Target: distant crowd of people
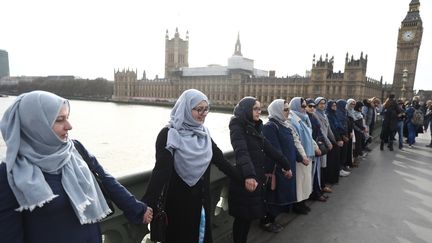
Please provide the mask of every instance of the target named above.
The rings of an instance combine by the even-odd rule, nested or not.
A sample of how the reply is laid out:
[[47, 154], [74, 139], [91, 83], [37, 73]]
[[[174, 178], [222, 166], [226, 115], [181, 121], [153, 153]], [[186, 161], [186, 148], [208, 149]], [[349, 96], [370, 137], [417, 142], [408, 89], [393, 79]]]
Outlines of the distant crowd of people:
[[385, 143], [393, 151], [393, 142], [398, 134], [400, 150], [404, 148], [404, 134], [409, 147], [414, 147], [416, 134], [430, 129], [432, 136], [432, 100], [422, 104], [417, 97], [410, 101], [404, 102], [391, 95], [383, 103], [376, 97], [360, 101], [352, 99], [329, 100], [324, 97], [311, 98], [297, 97], [288, 100], [276, 99], [267, 107], [268, 120], [264, 125], [261, 119], [261, 102], [254, 97], [244, 97], [236, 104], [229, 126], [231, 143], [235, 154], [235, 164], [228, 162], [212, 138], [209, 130], [203, 125], [210, 110], [210, 101], [200, 90], [188, 89], [178, 98], [171, 112], [168, 124], [164, 125], [156, 139], [156, 160], [149, 183], [143, 198], [138, 200], [104, 170], [97, 160], [79, 141], [70, 139], [67, 132], [72, 129], [69, 119], [70, 106], [67, 100], [49, 92], [35, 91], [20, 95], [5, 113], [0, 123], [0, 128], [7, 147], [5, 160], [0, 166], [0, 242], [16, 243], [33, 242], [55, 243], [60, 242], [102, 242], [99, 222], [111, 213], [110, 201], [114, 202], [132, 224], [150, 224], [152, 240], [165, 242], [212, 243], [210, 176], [212, 163], [230, 178], [229, 193], [229, 214], [234, 217], [233, 230], [234, 243], [246, 243], [252, 221], [259, 220], [262, 229], [274, 233], [280, 232], [284, 227], [276, 221], [278, 215], [291, 211], [298, 214], [307, 214], [311, 209], [305, 202], [311, 200], [326, 202], [340, 177], [349, 176], [352, 170], [367, 156], [378, 114], [382, 117], [382, 125], [380, 150], [384, 149]]

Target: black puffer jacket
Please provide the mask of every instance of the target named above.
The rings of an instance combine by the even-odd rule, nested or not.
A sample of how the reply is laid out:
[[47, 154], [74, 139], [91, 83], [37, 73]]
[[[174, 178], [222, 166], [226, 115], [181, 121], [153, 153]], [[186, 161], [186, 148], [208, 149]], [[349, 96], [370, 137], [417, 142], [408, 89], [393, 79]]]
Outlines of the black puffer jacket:
[[[235, 115], [231, 120], [229, 125], [231, 142], [236, 156], [236, 167], [244, 179], [251, 178], [257, 179], [258, 185], [254, 192], [250, 192], [245, 189], [244, 181], [241, 183], [231, 181], [229, 199], [229, 213], [234, 217], [246, 219], [255, 219], [262, 218], [265, 214], [265, 184], [266, 180], [265, 173], [269, 173], [273, 170], [269, 159], [275, 161], [283, 168], [287, 170], [290, 169], [289, 164], [285, 157], [268, 142], [262, 134], [262, 121], [256, 122], [251, 121], [252, 117], [252, 108], [255, 102], [255, 98], [249, 97], [247, 99], [254, 99], [242, 103], [246, 98], [242, 99], [236, 108]], [[245, 114], [241, 115], [238, 111], [239, 105], [243, 105]]]

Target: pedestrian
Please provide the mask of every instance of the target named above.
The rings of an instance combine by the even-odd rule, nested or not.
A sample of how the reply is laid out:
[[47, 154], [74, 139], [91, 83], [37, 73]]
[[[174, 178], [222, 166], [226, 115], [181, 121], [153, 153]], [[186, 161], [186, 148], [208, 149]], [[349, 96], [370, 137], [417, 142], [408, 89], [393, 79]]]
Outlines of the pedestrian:
[[254, 97], [244, 97], [239, 102], [234, 109], [234, 115], [229, 123], [230, 137], [236, 159], [236, 167], [244, 179], [244, 183], [239, 183], [231, 182], [229, 190], [229, 214], [234, 217], [233, 228], [233, 235], [234, 243], [243, 243], [247, 242], [247, 238], [252, 220], [258, 219], [262, 219], [266, 214], [265, 190], [267, 178], [265, 174], [271, 173], [273, 169], [272, 163], [269, 163], [269, 159], [279, 165], [282, 169], [283, 174], [288, 178], [292, 177], [289, 161], [277, 150], [268, 141], [262, 134], [261, 106], [260, 102]]
[[211, 138], [208, 128], [203, 125], [210, 110], [208, 98], [201, 92], [195, 89], [190, 89], [183, 92], [176, 102], [171, 112], [169, 123], [159, 132], [156, 142], [156, 161], [148, 187], [143, 199], [155, 208], [155, 218], [158, 212], [156, 207], [160, 196], [163, 192], [165, 196], [165, 210], [168, 223], [164, 243], [174, 242], [191, 243], [201, 242], [212, 243], [212, 238], [210, 180], [211, 164], [215, 165], [230, 178], [239, 180], [239, 176], [234, 168], [224, 157], [221, 151]]
[[418, 135], [419, 132], [423, 132], [424, 119], [424, 115], [420, 109], [420, 107], [419, 100], [414, 97], [412, 101], [410, 106], [407, 107], [406, 112], [406, 124], [408, 133], [407, 140], [409, 149], [410, 148], [412, 148], [415, 143], [415, 139]]
[[[312, 165], [312, 170], [313, 190], [311, 195], [309, 199], [317, 201], [326, 202], [328, 197], [323, 194], [321, 183], [321, 153], [318, 146], [317, 150], [319, 150], [315, 154], [314, 162]], [[321, 130], [321, 125], [318, 119], [315, 114], [315, 101], [309, 97], [306, 101], [307, 106], [306, 107], [306, 113], [311, 123], [312, 131], [312, 137], [315, 143], [315, 144], [322, 143], [326, 150], [328, 141], [329, 142], [328, 138], [324, 136]]]
[[316, 154], [318, 148], [312, 137], [312, 126], [309, 118], [306, 113], [306, 102], [304, 98], [300, 97], [294, 97], [289, 104], [290, 112], [289, 119], [298, 134], [299, 134], [302, 145], [306, 153], [306, 155], [311, 165], [307, 166], [303, 164], [297, 164], [296, 170], [297, 192], [297, 202], [293, 206], [294, 211], [302, 214], [306, 210], [311, 210], [306, 206], [305, 202], [310, 196], [312, 192], [313, 186], [313, 180], [312, 173], [315, 168], [316, 170], [316, 164], [314, 168], [315, 152]]
[[[326, 114], [328, 118], [331, 129], [335, 137], [336, 142], [336, 146], [334, 146], [332, 150], [327, 154], [327, 166], [325, 170], [325, 176], [326, 184], [332, 185], [339, 183], [339, 177], [341, 169], [341, 148], [343, 147], [344, 143], [342, 136], [344, 133], [344, 128], [337, 118], [336, 112], [337, 110], [337, 105], [335, 101], [329, 100], [326, 107]], [[349, 176], [349, 172], [342, 171], [342, 173], [348, 173]]]
[[390, 94], [389, 96], [383, 104], [382, 112], [383, 116], [382, 128], [380, 136], [381, 140], [380, 146], [380, 150], [384, 150], [384, 144], [388, 142], [388, 147], [390, 151], [393, 151], [393, 145], [394, 135], [397, 128], [398, 115], [402, 112], [402, 111], [396, 103], [394, 94]]
[[[324, 97], [318, 97], [315, 99], [316, 109], [315, 115], [320, 123], [322, 133], [326, 139], [326, 144], [328, 148], [328, 153], [330, 153], [332, 149], [336, 146], [336, 140], [334, 135], [331, 129], [329, 121], [327, 116], [325, 112], [327, 101]], [[326, 154], [320, 157], [321, 161], [321, 168], [322, 172], [321, 175], [321, 179], [322, 191], [326, 193], [331, 193], [332, 191], [331, 186], [326, 184], [325, 174], [325, 169], [327, 166], [327, 159], [328, 155]]]
[[267, 140], [272, 144], [275, 149], [282, 152], [285, 157], [289, 162], [293, 177], [289, 179], [285, 177], [281, 167], [272, 162], [273, 170], [271, 183], [267, 186], [266, 197], [268, 205], [268, 210], [266, 218], [261, 223], [265, 230], [272, 232], [279, 232], [283, 228], [279, 223], [275, 222], [275, 218], [282, 212], [288, 212], [291, 205], [297, 201], [296, 194], [296, 180], [295, 176], [296, 172], [296, 164], [301, 162], [296, 161], [303, 161], [301, 156], [295, 147], [293, 134], [287, 122], [289, 111], [288, 103], [282, 99], [276, 99], [268, 106], [269, 120], [263, 127], [263, 133]]
[[430, 133], [431, 137], [431, 141], [430, 142], [426, 147], [432, 147], [432, 100], [428, 100], [426, 103], [426, 110], [425, 117], [424, 122], [425, 120], [424, 129], [426, 133], [428, 129], [429, 128]]
[[366, 134], [368, 134], [367, 128], [364, 121], [363, 116], [361, 111], [362, 111], [363, 104], [361, 101], [357, 101], [353, 109], [348, 112], [348, 117], [352, 120], [355, 140], [353, 152], [353, 156], [354, 160], [353, 162], [353, 166], [357, 167], [358, 166], [360, 162], [360, 158], [363, 158], [367, 153], [367, 152], [363, 150], [363, 145], [365, 144]]
[[405, 110], [405, 106], [403, 100], [399, 99], [397, 102], [399, 107], [401, 111], [398, 115], [397, 127], [398, 139], [399, 143], [398, 144], [399, 149], [402, 150], [403, 148], [403, 134], [405, 121], [406, 117]]
[[352, 129], [353, 131], [352, 121], [348, 117], [347, 112], [347, 108], [354, 108], [355, 100], [351, 99], [349, 103], [345, 99], [340, 99], [336, 101], [337, 108], [336, 112], [336, 116], [343, 128], [342, 134], [342, 138], [344, 142], [343, 146], [341, 149], [341, 155], [340, 159], [341, 167], [340, 176], [344, 177], [350, 175], [352, 164]]
[[[52, 93], [41, 91], [34, 91], [20, 95], [6, 111], [0, 123], [0, 128], [7, 148], [5, 162], [0, 164], [0, 233], [2, 242], [15, 243], [56, 243], [97, 242], [102, 243], [102, 237], [99, 222], [107, 216], [111, 211], [101, 190], [92, 172], [96, 173], [113, 202], [121, 209], [128, 220], [135, 224], [148, 224], [152, 218], [152, 209], [145, 204], [139, 201], [111, 176], [104, 170], [95, 157], [82, 146], [80, 152], [76, 149], [74, 141], [69, 138], [69, 132], [72, 128], [69, 118], [70, 110], [69, 101]], [[85, 156], [89, 161], [83, 161]]]

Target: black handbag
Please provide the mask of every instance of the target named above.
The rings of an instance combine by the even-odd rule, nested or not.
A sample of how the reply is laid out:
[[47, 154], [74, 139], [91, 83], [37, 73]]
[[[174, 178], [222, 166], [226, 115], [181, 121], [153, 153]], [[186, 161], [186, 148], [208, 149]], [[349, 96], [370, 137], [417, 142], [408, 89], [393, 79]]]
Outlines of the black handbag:
[[321, 152], [321, 155], [320, 156], [327, 154], [329, 151], [329, 150], [325, 142], [324, 138], [320, 137], [317, 140], [317, 144]]
[[168, 188], [167, 184], [163, 187], [162, 191], [157, 200], [156, 206], [154, 211], [154, 215], [152, 220], [150, 224], [150, 240], [156, 242], [164, 242], [166, 238], [166, 234], [168, 223], [168, 217], [166, 213], [165, 208], [167, 189]]
[[114, 214], [115, 212], [115, 208], [110, 196], [107, 190], [104, 186], [102, 182], [102, 180], [97, 172], [93, 170], [92, 162], [88, 154], [82, 144], [76, 140], [72, 140], [74, 144], [74, 146], [87, 164], [90, 170], [94, 176], [104, 196], [106, 202], [111, 211], [106, 217], [108, 217]]

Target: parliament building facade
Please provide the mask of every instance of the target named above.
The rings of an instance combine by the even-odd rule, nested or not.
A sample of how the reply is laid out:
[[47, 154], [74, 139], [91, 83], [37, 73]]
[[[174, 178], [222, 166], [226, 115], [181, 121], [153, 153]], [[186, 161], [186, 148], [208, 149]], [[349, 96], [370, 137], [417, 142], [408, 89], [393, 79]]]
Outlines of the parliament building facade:
[[130, 70], [114, 71], [114, 89], [113, 100], [128, 102], [159, 103], [173, 103], [185, 89], [193, 88], [200, 90], [206, 94], [213, 105], [228, 108], [233, 107], [243, 96], [253, 96], [257, 98], [266, 106], [273, 100], [277, 98], [287, 99], [298, 96], [315, 98], [321, 96], [331, 99], [341, 99], [353, 98], [358, 100], [373, 97], [385, 98], [390, 92], [399, 97], [411, 98], [414, 94], [413, 90], [418, 57], [423, 31], [422, 23], [419, 13], [420, 0], [411, 0], [408, 11], [399, 28], [393, 85], [383, 84], [382, 76], [379, 80], [366, 76], [368, 57], [362, 53], [356, 58], [346, 53], [344, 71], [335, 72], [333, 68], [334, 58], [326, 56], [317, 58], [313, 55], [312, 66], [305, 76], [296, 75], [285, 77], [276, 77], [275, 72], [256, 69], [253, 60], [242, 56], [240, 39], [238, 35], [233, 55], [229, 58], [226, 66], [218, 65], [210, 65], [206, 67], [189, 67], [188, 59], [189, 47], [189, 39], [188, 32], [183, 40], [177, 29], [171, 40], [167, 30], [165, 38], [165, 78], [147, 79], [145, 74], [139, 80], [136, 71]]
[[165, 78], [147, 79], [144, 74], [140, 80], [137, 76], [137, 72], [132, 70], [118, 70], [114, 72], [115, 82], [113, 99], [118, 101], [151, 102], [174, 102], [184, 90], [194, 88], [200, 90], [207, 95], [213, 105], [221, 107], [233, 107], [243, 96], [255, 96], [265, 107], [273, 100], [279, 98], [285, 99], [297, 96], [312, 97], [322, 96], [333, 99], [341, 98], [345, 99], [350, 98], [361, 99], [374, 96], [381, 97], [383, 88], [382, 80], [379, 81], [366, 76], [368, 58], [361, 53], [358, 59], [347, 54], [345, 58], [345, 67], [344, 72], [333, 72], [333, 57], [329, 59], [327, 55], [316, 59], [314, 55], [310, 73], [305, 76], [276, 77], [274, 71], [266, 71], [254, 68], [254, 60], [243, 57], [239, 36], [235, 45], [234, 53], [228, 60], [227, 66], [215, 65], [210, 65], [206, 67], [189, 67], [188, 60], [189, 37], [187, 32], [186, 38], [182, 39], [176, 28], [175, 36], [170, 39], [167, 30], [165, 44]]

